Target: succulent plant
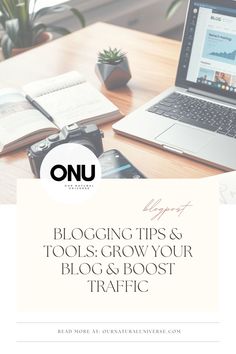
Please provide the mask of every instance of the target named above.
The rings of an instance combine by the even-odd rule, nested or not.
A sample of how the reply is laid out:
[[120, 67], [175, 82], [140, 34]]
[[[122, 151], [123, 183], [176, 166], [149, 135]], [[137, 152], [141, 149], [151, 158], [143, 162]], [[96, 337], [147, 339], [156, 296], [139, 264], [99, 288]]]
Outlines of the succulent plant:
[[115, 49], [110, 48], [107, 50], [104, 49], [102, 52], [99, 52], [98, 57], [98, 62], [104, 64], [116, 65], [122, 62], [126, 55], [126, 53], [122, 52], [121, 49], [113, 48]]
[[55, 32], [64, 35], [70, 33], [66, 28], [56, 26], [52, 26], [39, 22], [39, 19], [43, 16], [59, 12], [70, 11], [77, 17], [82, 27], [86, 24], [82, 15], [77, 9], [65, 4], [46, 7], [35, 11], [38, 0], [0, 0], [0, 25], [3, 27], [4, 33], [1, 44], [4, 55], [7, 58], [11, 56], [12, 50], [14, 48], [21, 48], [32, 47], [37, 43], [40, 36], [44, 32]]

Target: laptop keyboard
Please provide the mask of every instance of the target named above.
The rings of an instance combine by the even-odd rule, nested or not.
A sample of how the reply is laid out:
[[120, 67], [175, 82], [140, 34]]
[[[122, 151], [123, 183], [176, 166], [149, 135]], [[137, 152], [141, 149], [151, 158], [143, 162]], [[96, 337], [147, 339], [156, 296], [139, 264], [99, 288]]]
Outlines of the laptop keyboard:
[[231, 137], [236, 138], [236, 109], [230, 108], [209, 102], [196, 98], [178, 93], [174, 92], [156, 104], [150, 107], [147, 111], [160, 115], [185, 123]]

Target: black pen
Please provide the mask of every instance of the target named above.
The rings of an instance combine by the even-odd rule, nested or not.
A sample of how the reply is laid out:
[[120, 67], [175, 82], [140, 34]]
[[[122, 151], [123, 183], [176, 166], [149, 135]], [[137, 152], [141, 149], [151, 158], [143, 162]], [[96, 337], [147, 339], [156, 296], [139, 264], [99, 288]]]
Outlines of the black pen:
[[54, 122], [53, 118], [42, 108], [39, 104], [28, 95], [25, 96], [26, 98], [32, 105], [34, 107], [42, 113], [46, 118], [52, 122]]

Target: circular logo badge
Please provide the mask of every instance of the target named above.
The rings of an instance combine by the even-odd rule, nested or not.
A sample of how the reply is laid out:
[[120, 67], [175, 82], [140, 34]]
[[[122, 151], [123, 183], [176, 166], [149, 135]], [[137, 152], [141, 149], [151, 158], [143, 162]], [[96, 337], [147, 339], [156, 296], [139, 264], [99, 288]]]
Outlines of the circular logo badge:
[[82, 145], [73, 143], [66, 143], [53, 148], [45, 157], [41, 165], [40, 172], [40, 178], [48, 194], [55, 199], [67, 203], [79, 203], [91, 197], [95, 191], [101, 178], [101, 167], [99, 161], [92, 151]]

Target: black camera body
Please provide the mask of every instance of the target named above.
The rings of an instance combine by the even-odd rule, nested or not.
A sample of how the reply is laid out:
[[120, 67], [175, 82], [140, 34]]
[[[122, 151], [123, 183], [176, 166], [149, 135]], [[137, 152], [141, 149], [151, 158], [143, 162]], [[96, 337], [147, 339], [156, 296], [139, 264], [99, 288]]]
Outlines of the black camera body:
[[68, 125], [63, 128], [60, 133], [56, 134], [50, 136], [44, 140], [38, 142], [31, 146], [28, 150], [28, 156], [32, 172], [36, 177], [40, 177], [40, 168], [43, 160], [47, 153], [54, 148], [59, 145], [67, 143], [75, 143], [83, 145], [89, 149], [98, 157], [103, 153], [103, 144], [102, 142], [103, 134], [98, 128], [95, 124], [81, 125], [76, 123], [74, 124]]

